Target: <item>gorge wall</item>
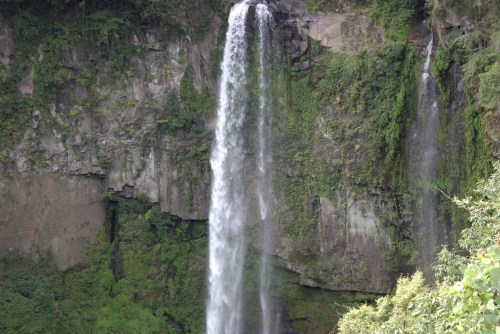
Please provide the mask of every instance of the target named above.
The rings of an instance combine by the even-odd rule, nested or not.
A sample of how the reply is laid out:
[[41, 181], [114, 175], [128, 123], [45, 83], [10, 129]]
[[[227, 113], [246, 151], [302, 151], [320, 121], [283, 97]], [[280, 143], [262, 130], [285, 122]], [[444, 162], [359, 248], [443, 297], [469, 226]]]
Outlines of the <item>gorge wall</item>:
[[[145, 288], [133, 265], [141, 265], [131, 250], [141, 242], [152, 249], [165, 273], [151, 273], [150, 278], [164, 277], [169, 296], [162, 296], [177, 306], [193, 303], [184, 276], [194, 275], [199, 296], [204, 296], [206, 245], [197, 242], [206, 238], [210, 188], [209, 153], [213, 137], [215, 101], [228, 4], [198, 0], [172, 8], [137, 8], [101, 2], [87, 8], [70, 3], [36, 5], [30, 1], [5, 5], [0, 20], [1, 141], [0, 148], [0, 256], [19, 251], [37, 258], [49, 251], [61, 271], [78, 266], [95, 243], [102, 243], [99, 230], [110, 231], [116, 223], [118, 236], [111, 266], [116, 280], [127, 279], [138, 289], [141, 301], [162, 287]], [[361, 1], [337, 1], [324, 5], [291, 0], [270, 3], [276, 24], [273, 77], [281, 94], [275, 96], [274, 127], [275, 265], [277, 273], [275, 303], [281, 305], [283, 328], [298, 332], [325, 332], [325, 326], [332, 326], [332, 302], [324, 303], [328, 292], [347, 304], [372, 298], [354, 293], [385, 293], [392, 287], [396, 276], [416, 269], [419, 249], [415, 247], [412, 234], [412, 208], [419, 205], [408, 176], [409, 160], [408, 135], [419, 101], [419, 78], [429, 34], [434, 33], [441, 48], [436, 51], [434, 71], [441, 98], [440, 151], [437, 186], [450, 196], [462, 194], [491, 168], [491, 160], [500, 158], [498, 97], [483, 99], [475, 110], [477, 74], [460, 68], [469, 58], [456, 58], [446, 46], [459, 34], [466, 36], [488, 22], [485, 13], [472, 19], [462, 7], [436, 1], [429, 10], [432, 31], [421, 24], [425, 15], [423, 5], [416, 1], [412, 8], [396, 7], [394, 15], [406, 10], [402, 24], [379, 18], [382, 9]], [[454, 232], [446, 237], [449, 245], [466, 221], [445, 197], [439, 197], [440, 220]], [[171, 329], [200, 328], [185, 319], [198, 319], [204, 305], [198, 305], [184, 314], [169, 308], [163, 312]], [[499, 41], [484, 35], [470, 42], [485, 49]], [[485, 75], [499, 62], [491, 55], [477, 70]], [[254, 226], [248, 232], [253, 254], [261, 247]], [[252, 301], [252, 283], [248, 283], [248, 299]], [[139, 228], [145, 223], [152, 238]], [[249, 263], [246, 274], [251, 276], [253, 265]]]

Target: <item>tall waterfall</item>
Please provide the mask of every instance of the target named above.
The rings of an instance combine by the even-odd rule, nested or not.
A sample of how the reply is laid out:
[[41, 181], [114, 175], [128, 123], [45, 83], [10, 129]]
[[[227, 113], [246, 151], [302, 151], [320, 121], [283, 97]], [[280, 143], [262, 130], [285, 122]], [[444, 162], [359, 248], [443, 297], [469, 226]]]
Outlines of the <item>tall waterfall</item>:
[[[229, 17], [223, 61], [221, 67], [222, 73], [217, 118], [216, 136], [211, 158], [213, 175], [210, 212], [209, 217], [209, 296], [207, 308], [207, 333], [212, 334], [232, 334], [241, 332], [242, 306], [242, 276], [245, 248], [244, 231], [247, 218], [247, 204], [250, 190], [255, 189], [243, 179], [244, 155], [246, 149], [242, 132], [249, 95], [247, 91], [247, 37], [245, 33], [247, 14], [252, 4], [247, 0], [232, 7]], [[273, 245], [273, 236], [270, 215], [272, 207], [272, 177], [271, 114], [270, 76], [271, 68], [271, 43], [270, 28], [272, 17], [266, 5], [258, 3], [255, 7], [258, 42], [258, 103], [256, 153], [257, 176], [256, 181], [256, 194], [261, 232], [262, 255], [261, 259], [259, 292], [261, 311], [261, 333], [267, 334], [271, 333], [272, 304], [270, 298], [270, 255]]]
[[234, 5], [229, 16], [223, 60], [221, 67], [222, 72], [217, 113], [216, 137], [210, 160], [213, 172], [209, 221], [209, 294], [207, 306], [207, 334], [232, 334], [239, 333], [241, 329], [241, 311], [242, 307], [241, 288], [244, 253], [244, 228], [246, 220], [246, 205], [245, 196], [246, 192], [242, 177], [242, 171], [244, 152], [242, 129], [246, 109], [247, 91], [246, 83], [247, 43], [245, 32], [246, 21], [249, 5], [246, 1]]
[[256, 7], [256, 17], [258, 29], [259, 45], [259, 100], [258, 123], [257, 165], [258, 169], [257, 192], [260, 216], [262, 252], [261, 261], [259, 293], [261, 308], [261, 334], [267, 334], [271, 333], [272, 304], [270, 298], [270, 255], [272, 251], [273, 243], [273, 232], [270, 218], [270, 214], [272, 206], [272, 175], [271, 171], [272, 157], [271, 144], [272, 140], [271, 131], [270, 87], [271, 43], [269, 31], [269, 25], [272, 21], [272, 17], [266, 5], [259, 3]]
[[419, 265], [422, 268], [429, 268], [431, 264], [435, 261], [435, 256], [439, 246], [443, 239], [444, 232], [438, 221], [437, 198], [435, 186], [436, 182], [438, 152], [439, 144], [438, 140], [439, 122], [439, 112], [436, 87], [435, 83], [429, 72], [431, 58], [433, 47], [433, 38], [431, 33], [431, 37], [426, 49], [426, 58], [422, 74], [422, 98], [420, 112], [418, 116], [416, 126], [413, 131], [414, 144], [410, 151], [411, 155], [411, 162], [417, 183], [416, 187], [418, 200], [414, 216], [416, 221], [414, 230], [416, 244], [420, 250]]

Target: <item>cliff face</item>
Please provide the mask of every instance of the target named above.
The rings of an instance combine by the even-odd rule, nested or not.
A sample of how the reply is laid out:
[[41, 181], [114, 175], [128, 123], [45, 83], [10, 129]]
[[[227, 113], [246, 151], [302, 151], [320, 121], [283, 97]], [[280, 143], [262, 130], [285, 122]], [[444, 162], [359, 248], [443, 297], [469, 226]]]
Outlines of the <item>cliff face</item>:
[[[96, 238], [100, 228], [111, 225], [109, 196], [146, 199], [159, 205], [162, 211], [185, 221], [206, 221], [208, 216], [210, 180], [209, 153], [212, 142], [217, 78], [226, 20], [207, 3], [197, 0], [174, 25], [140, 24], [125, 16], [104, 14], [97, 11], [86, 16], [71, 6], [56, 14], [50, 10], [52, 28], [36, 32], [27, 28], [44, 20], [32, 12], [0, 17], [0, 79], [6, 88], [1, 92], [3, 144], [0, 153], [0, 256], [15, 250], [32, 254], [49, 250], [60, 270], [75, 265]], [[289, 0], [272, 3], [276, 24], [275, 39], [276, 79], [280, 94], [276, 96], [274, 164], [276, 205], [275, 222], [277, 264], [299, 274], [299, 285], [337, 290], [385, 292], [392, 286], [394, 274], [414, 269], [418, 255], [411, 237], [412, 206], [418, 206], [406, 172], [409, 160], [406, 134], [418, 106], [419, 66], [430, 31], [421, 28], [416, 18], [408, 41], [390, 33], [362, 8], [341, 2], [329, 11], [309, 13], [302, 2]], [[453, 92], [450, 99], [440, 102], [454, 128], [442, 135], [446, 159], [440, 166], [442, 175], [451, 170], [447, 166], [462, 162], [466, 145], [460, 133], [465, 95], [460, 71], [455, 68], [442, 78]], [[445, 188], [451, 195], [461, 191], [465, 172], [457, 166]], [[498, 152], [498, 121], [485, 131]], [[443, 19], [435, 28], [443, 45], [446, 27]], [[449, 204], [441, 204], [445, 222], [451, 221]], [[250, 237], [251, 244], [259, 248], [259, 237]], [[498, 119], [498, 103], [489, 118]], [[464, 18], [451, 24], [469, 26]]]
[[[208, 214], [210, 175], [208, 160], [212, 131], [217, 63], [212, 60], [217, 51], [217, 40], [223, 37], [220, 18], [214, 16], [202, 37], [195, 41], [189, 35], [179, 36], [161, 42], [161, 28], [133, 29], [123, 36], [126, 44], [141, 50], [129, 57], [124, 68], [109, 70], [110, 60], [99, 61], [83, 40], [75, 39], [58, 55], [64, 75], [52, 99], [48, 99], [45, 107], [34, 107], [19, 140], [5, 151], [2, 166], [3, 197], [1, 235], [10, 242], [2, 242], [2, 255], [15, 248], [25, 251], [50, 249], [58, 266], [63, 269], [75, 264], [87, 245], [94, 240], [99, 227], [104, 224], [103, 195], [109, 191], [126, 197], [146, 195], [152, 203], [159, 202], [162, 210], [185, 220], [207, 220]], [[284, 230], [286, 223], [276, 221], [277, 241], [277, 254], [284, 259], [289, 268], [302, 274], [302, 284], [314, 286], [324, 285], [328, 288], [367, 291], [386, 291], [390, 285], [383, 259], [384, 249], [389, 247], [390, 239], [375, 212], [385, 195], [359, 196], [353, 188], [334, 190], [331, 197], [320, 197], [313, 212], [304, 206], [306, 217], [315, 223], [299, 234], [288, 235]], [[308, 14], [303, 4], [282, 2], [276, 6], [274, 15], [284, 28], [283, 43], [284, 52], [292, 55], [292, 70], [304, 69], [304, 63], [313, 64], [311, 59], [296, 61], [308, 53], [311, 37], [336, 51], [344, 50], [353, 53], [382, 39], [381, 33], [367, 32], [367, 17], [343, 14]], [[16, 86], [16, 98], [33, 98], [39, 67], [51, 53], [50, 40], [36, 45], [36, 52], [22, 65], [23, 76]], [[15, 48], [18, 33], [12, 29], [12, 23], [5, 17], [2, 21], [2, 60], [8, 76], [12, 60], [23, 50]], [[315, 144], [314, 159], [338, 165], [343, 163], [340, 155], [326, 156], [328, 148], [338, 150], [336, 143], [328, 140], [324, 127], [320, 126], [314, 136], [324, 140]], [[295, 220], [285, 198], [280, 198], [277, 205], [286, 220]], [[57, 198], [47, 179], [58, 184], [70, 183], [72, 187], [57, 187]], [[89, 66], [99, 67], [87, 81], [83, 77]], [[316, 255], [319, 262], [314, 266], [302, 260]], [[85, 208], [88, 201], [96, 208], [94, 212]], [[35, 198], [46, 199], [46, 204], [37, 205]], [[305, 193], [304, 201], [317, 200]], [[58, 233], [59, 227], [75, 231]], [[38, 189], [26, 198], [27, 189]], [[316, 122], [326, 122], [320, 113]], [[48, 216], [44, 210], [61, 213]], [[68, 19], [76, 13], [67, 13]]]
[[[192, 42], [189, 36], [176, 37], [167, 42], [159, 43], [160, 29], [149, 29], [127, 31], [125, 43], [142, 51], [129, 58], [125, 68], [111, 70], [106, 62], [97, 64], [91, 49], [81, 40], [71, 40], [68, 46], [59, 56], [64, 77], [56, 89], [53, 99], [49, 97], [46, 106], [21, 111], [31, 114], [18, 139], [9, 147], [4, 147], [1, 170], [2, 202], [2, 237], [10, 242], [2, 242], [2, 255], [12, 248], [19, 248], [26, 252], [36, 246], [44, 250], [50, 247], [59, 266], [63, 268], [75, 264], [88, 236], [91, 242], [104, 222], [103, 193], [115, 192], [127, 197], [144, 194], [153, 202], [159, 202], [163, 210], [184, 219], [206, 219], [210, 179], [208, 161], [209, 144], [211, 139], [210, 124], [213, 114], [213, 102], [207, 100], [206, 109], [199, 115], [185, 115], [196, 112], [179, 101], [178, 94], [213, 95], [216, 86], [209, 55], [216, 44], [221, 21], [215, 16], [201, 43]], [[33, 99], [38, 77], [45, 75], [36, 70], [44, 61], [49, 46], [41, 42], [23, 65], [23, 77], [17, 83], [14, 95], [19, 99]], [[25, 50], [13, 48], [19, 35], [11, 28], [12, 22], [3, 17], [1, 25], [2, 62], [6, 77], [14, 74], [9, 72], [12, 62]], [[46, 219], [45, 211], [67, 210], [68, 215], [61, 213], [49, 217], [50, 224], [78, 230], [63, 237], [69, 240], [83, 240], [63, 246], [52, 246], [60, 236], [50, 232], [39, 235]], [[52, 182], [71, 185], [54, 189], [46, 184], [48, 178]], [[36, 234], [37, 238], [28, 239], [14, 233], [16, 229], [21, 233]], [[69, 213], [78, 208], [86, 214], [85, 218]], [[98, 209], [94, 211], [85, 209], [89, 202]], [[37, 206], [35, 198], [42, 202], [45, 197], [48, 202]], [[182, 130], [186, 122], [191, 131]], [[85, 75], [93, 76], [87, 83]], [[35, 194], [26, 189], [36, 189]]]

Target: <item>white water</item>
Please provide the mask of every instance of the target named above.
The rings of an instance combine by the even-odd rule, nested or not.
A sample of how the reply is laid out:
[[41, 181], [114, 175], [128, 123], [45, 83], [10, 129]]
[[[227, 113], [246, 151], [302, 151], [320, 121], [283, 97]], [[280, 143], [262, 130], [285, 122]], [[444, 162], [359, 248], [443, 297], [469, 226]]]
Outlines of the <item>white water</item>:
[[[249, 0], [233, 5], [229, 17], [223, 61], [221, 67], [222, 73], [217, 116], [216, 138], [211, 157], [211, 164], [213, 172], [211, 203], [209, 218], [209, 296], [207, 306], [207, 334], [232, 334], [241, 332], [242, 306], [242, 274], [245, 249], [244, 230], [247, 218], [247, 197], [251, 187], [245, 183], [242, 175], [245, 148], [242, 130], [248, 99], [246, 76], [247, 66], [247, 39], [245, 32], [247, 15], [250, 4]], [[262, 255], [261, 259], [259, 291], [261, 314], [261, 334], [271, 334], [272, 304], [270, 298], [270, 256], [273, 245], [273, 237], [270, 213], [272, 208], [272, 151], [270, 79], [271, 65], [271, 39], [270, 28], [272, 17], [266, 5], [258, 3], [255, 7], [258, 42], [258, 103], [256, 153], [257, 176], [256, 181], [256, 193], [261, 229]]]
[[241, 332], [242, 289], [241, 285], [244, 255], [244, 228], [246, 220], [246, 211], [245, 190], [242, 175], [244, 148], [242, 129], [245, 113], [247, 94], [246, 82], [247, 44], [245, 33], [245, 24], [249, 6], [247, 1], [234, 5], [229, 16], [223, 60], [221, 67], [222, 73], [217, 114], [216, 138], [211, 157], [211, 164], [213, 173], [209, 219], [209, 293], [207, 307], [207, 334], [235, 334]]
[[270, 57], [271, 43], [269, 31], [269, 26], [272, 21], [272, 17], [266, 5], [259, 3], [256, 7], [256, 16], [258, 29], [259, 47], [259, 95], [257, 165], [258, 169], [257, 192], [260, 216], [262, 252], [261, 261], [259, 292], [261, 311], [261, 334], [268, 334], [271, 332], [272, 304], [270, 298], [270, 255], [273, 245], [273, 232], [271, 224], [270, 215], [272, 204], [272, 175], [271, 171], [272, 159], [271, 144], [272, 140], [271, 133], [270, 100], [270, 81], [271, 61]]
[[435, 260], [436, 255], [438, 248], [443, 241], [444, 233], [443, 227], [439, 225], [438, 218], [437, 198], [435, 189], [436, 183], [437, 165], [439, 142], [438, 138], [439, 124], [439, 110], [438, 106], [436, 85], [429, 72], [431, 58], [433, 46], [433, 39], [432, 36], [426, 49], [426, 58], [422, 74], [422, 98], [420, 112], [414, 131], [414, 144], [411, 150], [411, 164], [415, 174], [415, 178], [417, 182], [417, 197], [420, 201], [417, 205], [415, 232], [415, 239], [417, 246], [420, 251], [419, 264], [420, 268], [429, 268]]
[[422, 84], [423, 88], [422, 95], [422, 104], [421, 108], [424, 113], [420, 127], [421, 136], [420, 134], [421, 152], [422, 156], [420, 160], [419, 173], [424, 185], [425, 190], [430, 191], [430, 187], [434, 187], [433, 181], [436, 167], [437, 149], [437, 142], [438, 122], [439, 120], [436, 87], [434, 82], [429, 72], [431, 55], [432, 55], [433, 43], [433, 39], [432, 35], [430, 41], [426, 49], [426, 59], [422, 75]]
[[430, 63], [432, 53], [433, 45], [433, 36], [431, 36], [431, 38], [426, 48], [426, 60], [425, 62], [423, 71], [422, 76], [424, 90], [426, 90], [428, 83], [429, 79], [429, 75]]

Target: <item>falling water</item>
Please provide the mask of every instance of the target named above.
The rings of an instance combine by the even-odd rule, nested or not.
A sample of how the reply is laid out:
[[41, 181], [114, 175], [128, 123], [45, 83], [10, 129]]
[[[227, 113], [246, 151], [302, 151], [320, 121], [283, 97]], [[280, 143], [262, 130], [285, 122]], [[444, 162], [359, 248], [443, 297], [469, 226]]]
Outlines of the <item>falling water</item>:
[[436, 252], [439, 245], [443, 238], [443, 231], [438, 222], [437, 205], [437, 199], [435, 186], [436, 182], [436, 171], [438, 155], [438, 145], [439, 113], [435, 83], [429, 73], [429, 69], [433, 46], [433, 39], [432, 35], [426, 49], [426, 59], [423, 70], [422, 77], [422, 99], [420, 113], [413, 135], [415, 144], [412, 150], [412, 162], [417, 182], [417, 197], [420, 203], [418, 206], [416, 217], [418, 222], [415, 227], [415, 239], [417, 246], [420, 251], [419, 266], [422, 268], [429, 268], [434, 261]]
[[259, 94], [257, 163], [258, 169], [257, 192], [260, 214], [262, 251], [260, 277], [259, 293], [261, 308], [261, 334], [269, 334], [271, 331], [271, 318], [273, 313], [271, 308], [270, 291], [270, 254], [272, 250], [273, 242], [273, 235], [270, 217], [270, 209], [272, 205], [272, 183], [271, 166], [272, 162], [271, 143], [271, 129], [270, 104], [270, 60], [271, 54], [269, 27], [272, 17], [266, 5], [259, 3], [256, 7], [256, 15], [258, 28], [259, 46]]
[[246, 83], [247, 44], [245, 33], [245, 25], [249, 4], [245, 1], [233, 6], [229, 15], [223, 59], [221, 67], [222, 73], [217, 114], [216, 138], [211, 157], [211, 164], [213, 173], [209, 219], [209, 294], [207, 306], [207, 334], [234, 334], [240, 332], [242, 302], [241, 287], [244, 252], [244, 227], [246, 219], [245, 194], [244, 184], [241, 176], [244, 155], [242, 129], [245, 113], [247, 96]]

